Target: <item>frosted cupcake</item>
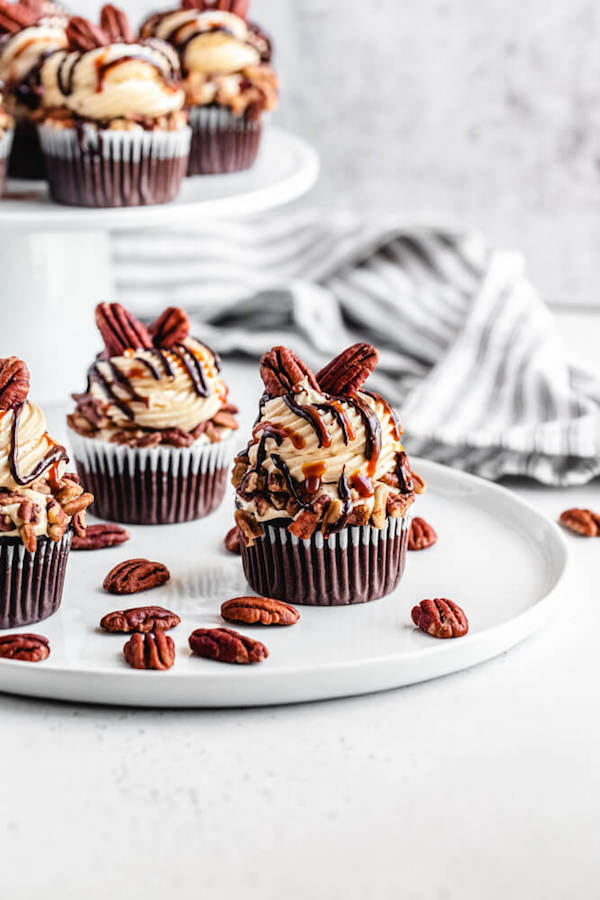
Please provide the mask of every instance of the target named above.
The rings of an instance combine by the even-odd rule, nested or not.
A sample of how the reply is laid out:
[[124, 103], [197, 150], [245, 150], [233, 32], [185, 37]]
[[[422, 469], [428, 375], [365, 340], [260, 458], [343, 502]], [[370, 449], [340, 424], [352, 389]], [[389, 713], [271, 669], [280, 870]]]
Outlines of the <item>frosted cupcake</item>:
[[[65, 30], [68, 17], [57, 4], [40, 0], [22, 0], [18, 3], [0, 3], [0, 82], [4, 84], [7, 111], [16, 119], [16, 126], [9, 164], [10, 174], [16, 178], [39, 179], [45, 176], [44, 164], [36, 128], [36, 122], [41, 105], [40, 70], [43, 61], [53, 52], [66, 47]], [[0, 153], [4, 150], [0, 142]]]
[[178, 53], [184, 78], [186, 101], [193, 133], [188, 175], [233, 172], [249, 168], [256, 159], [261, 138], [263, 114], [276, 108], [278, 93], [277, 77], [270, 64], [271, 46], [269, 39], [259, 28], [247, 21], [248, 0], [220, 0], [210, 3], [199, 0], [189, 0], [183, 8], [153, 15], [142, 25], [141, 34], [146, 37], [156, 37], [169, 41]]
[[66, 31], [69, 49], [52, 54], [41, 67], [41, 85], [44, 114], [38, 131], [46, 163], [51, 196], [55, 201], [71, 205], [97, 207], [133, 206], [168, 202], [177, 195], [187, 164], [191, 133], [182, 109], [184, 102], [177, 56], [169, 45], [161, 41], [136, 41], [125, 14], [113, 6], [103, 6], [100, 27], [78, 17], [70, 18]]
[[283, 347], [274, 348], [261, 360], [261, 373], [266, 391], [260, 403], [259, 414], [248, 447], [236, 457], [233, 478], [236, 494], [236, 520], [242, 535], [242, 559], [247, 580], [257, 593], [292, 602], [315, 605], [338, 605], [365, 602], [386, 595], [395, 588], [404, 570], [412, 502], [424, 484], [413, 476], [401, 442], [401, 428], [393, 409], [382, 397], [363, 388], [364, 382], [377, 363], [378, 352], [368, 344], [355, 344], [315, 376], [293, 352]]
[[34, 623], [51, 615], [60, 605], [72, 530], [85, 536], [85, 511], [94, 498], [83, 491], [76, 476], [65, 474], [67, 455], [65, 449], [48, 435], [44, 415], [38, 406], [28, 400], [29, 374], [25, 363], [15, 357], [0, 359], [0, 628], [9, 628]]
[[5, 189], [9, 156], [13, 142], [14, 130], [14, 119], [9, 115], [4, 107], [2, 93], [0, 93], [0, 198], [3, 194]]
[[84, 483], [97, 492], [93, 511], [100, 517], [128, 523], [159, 524], [189, 521], [208, 515], [222, 501], [232, 454], [230, 438], [237, 427], [236, 408], [228, 403], [228, 391], [222, 379], [218, 357], [209, 347], [189, 335], [189, 320], [180, 308], [169, 308], [148, 329], [120, 305], [103, 303], [97, 307], [96, 320], [106, 347], [89, 369], [85, 393], [74, 395], [76, 409], [67, 419], [78, 473]]

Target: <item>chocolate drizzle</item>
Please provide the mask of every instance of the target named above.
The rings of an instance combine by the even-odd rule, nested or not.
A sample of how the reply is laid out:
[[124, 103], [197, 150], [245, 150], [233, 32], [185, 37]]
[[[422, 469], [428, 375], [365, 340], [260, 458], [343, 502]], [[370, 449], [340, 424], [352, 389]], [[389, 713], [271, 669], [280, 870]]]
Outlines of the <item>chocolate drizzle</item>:
[[344, 442], [347, 446], [351, 438], [349, 423], [345, 415], [343, 408], [334, 401], [321, 404], [315, 404], [315, 408], [331, 414], [341, 430]]
[[8, 457], [9, 471], [15, 483], [21, 486], [27, 485], [38, 478], [54, 464], [62, 460], [68, 461], [68, 456], [64, 447], [55, 443], [37, 464], [31, 472], [24, 476], [20, 471], [18, 464], [18, 428], [23, 405], [15, 408], [13, 412], [13, 419], [11, 425], [11, 440]]
[[310, 504], [307, 504], [299, 495], [296, 482], [291, 474], [287, 465], [277, 454], [272, 454], [271, 459], [276, 467], [282, 475], [287, 485], [289, 492], [296, 502], [303, 508], [310, 508]]
[[259, 470], [266, 458], [266, 441], [270, 439], [274, 440], [278, 447], [287, 436], [283, 430], [276, 429], [272, 426], [268, 425], [263, 428], [260, 441], [257, 450], [255, 469]]
[[[125, 401], [121, 400], [116, 394], [111, 384], [99, 369], [95, 362], [88, 371], [88, 377], [87, 392], [89, 393], [92, 382], [95, 382], [100, 387], [107, 399], [123, 413], [128, 419], [133, 420], [134, 416], [133, 412]], [[111, 366], [112, 372], [112, 364], [105, 360], [106, 363]]]
[[319, 447], [329, 447], [332, 442], [331, 436], [327, 429], [323, 420], [319, 414], [318, 407], [309, 405], [307, 406], [302, 406], [296, 403], [289, 394], [283, 397], [284, 402], [289, 409], [298, 416], [308, 422], [314, 430], [319, 443]]
[[368, 404], [361, 399], [356, 395], [351, 396], [344, 396], [339, 399], [356, 409], [361, 418], [365, 431], [365, 457], [371, 463], [369, 475], [373, 474], [377, 460], [381, 452], [382, 440], [382, 436], [381, 425], [378, 418]]
[[398, 417], [394, 408], [380, 395], [371, 391], [362, 391], [376, 401], [380, 403], [390, 418], [392, 424], [393, 436], [396, 440], [400, 441], [402, 434], [402, 428]]
[[414, 484], [407, 454], [403, 450], [397, 454], [396, 463], [396, 474], [398, 478], [400, 492], [405, 495], [410, 494], [414, 489]]
[[197, 394], [202, 397], [207, 397], [209, 393], [201, 363], [193, 353], [183, 344], [175, 344], [169, 351], [180, 359], [186, 370]]

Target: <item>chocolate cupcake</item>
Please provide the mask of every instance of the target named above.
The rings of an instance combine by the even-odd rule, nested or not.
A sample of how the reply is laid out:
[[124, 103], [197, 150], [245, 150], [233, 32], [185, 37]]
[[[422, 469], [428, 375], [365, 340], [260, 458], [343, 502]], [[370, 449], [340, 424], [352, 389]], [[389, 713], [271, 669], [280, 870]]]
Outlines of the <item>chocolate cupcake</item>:
[[296, 603], [324, 606], [360, 603], [381, 597], [395, 589], [404, 569], [410, 521], [410, 510], [416, 492], [423, 489], [422, 480], [414, 478], [401, 442], [401, 428], [393, 408], [380, 396], [362, 387], [378, 361], [378, 353], [370, 344], [356, 344], [338, 357], [316, 375], [289, 349], [277, 346], [262, 358], [261, 369], [265, 390], [250, 443], [236, 458], [232, 482], [236, 489], [236, 520], [242, 535], [242, 557], [245, 574], [252, 588], [260, 594]]
[[0, 92], [0, 198], [3, 194], [5, 189], [9, 156], [13, 142], [14, 130], [14, 120], [6, 111], [3, 102], [2, 94]]
[[184, 0], [183, 8], [153, 15], [142, 25], [141, 34], [145, 37], [159, 38], [169, 41], [178, 53], [184, 78], [186, 101], [193, 132], [188, 174], [217, 174], [248, 169], [255, 162], [261, 138], [263, 114], [276, 108], [278, 93], [277, 77], [271, 65], [271, 41], [259, 27], [247, 21], [248, 0]]
[[222, 501], [232, 454], [230, 438], [237, 427], [236, 408], [227, 402], [228, 391], [220, 375], [219, 357], [203, 343], [189, 336], [189, 320], [181, 308], [168, 308], [148, 329], [120, 305], [103, 303], [96, 309], [96, 320], [106, 347], [89, 369], [85, 393], [73, 395], [77, 408], [67, 417], [77, 470], [82, 480], [97, 492], [93, 511], [100, 517], [121, 522], [141, 524], [163, 524], [188, 521], [208, 515]]
[[47, 432], [43, 412], [33, 403], [28, 401], [29, 373], [25, 364], [15, 357], [0, 360], [0, 628], [10, 628], [34, 623], [51, 615], [60, 605], [67, 561], [73, 531], [85, 536], [85, 511], [94, 498], [80, 486], [77, 476], [64, 473], [68, 458], [64, 447], [54, 442]]
[[46, 176], [36, 125], [41, 105], [40, 68], [45, 59], [55, 51], [66, 47], [65, 30], [68, 17], [62, 8], [49, 0], [21, 0], [17, 3], [0, 2], [0, 80], [4, 85], [7, 111], [15, 118], [16, 125], [9, 163], [9, 172], [12, 177], [31, 179], [40, 179]]
[[102, 7], [100, 28], [79, 17], [70, 18], [66, 31], [68, 48], [50, 56], [41, 67], [41, 87], [44, 112], [38, 131], [46, 163], [51, 197], [58, 202], [70, 205], [93, 207], [116, 207], [166, 203], [176, 196], [187, 167], [191, 133], [183, 108], [184, 100], [177, 57], [170, 45], [158, 40], [136, 40], [125, 14], [112, 5]]

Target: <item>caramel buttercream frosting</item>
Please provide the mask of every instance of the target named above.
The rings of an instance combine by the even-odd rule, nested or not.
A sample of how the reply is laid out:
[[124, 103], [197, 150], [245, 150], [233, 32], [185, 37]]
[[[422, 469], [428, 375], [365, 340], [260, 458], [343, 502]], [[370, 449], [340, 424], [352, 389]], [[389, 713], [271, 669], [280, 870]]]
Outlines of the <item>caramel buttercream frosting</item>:
[[168, 308], [148, 329], [120, 305], [103, 303], [97, 307], [96, 320], [106, 346], [88, 370], [85, 392], [74, 395], [76, 409], [68, 418], [69, 425], [81, 435], [99, 440], [136, 447], [153, 447], [161, 444], [182, 447], [221, 441], [237, 428], [236, 408], [228, 402], [228, 390], [221, 376], [219, 357], [210, 347], [190, 335], [190, 322], [184, 311], [176, 307]]
[[50, 55], [41, 67], [41, 87], [46, 124], [54, 124], [61, 128], [72, 119], [89, 121], [112, 127], [154, 127], [159, 120], [165, 128], [183, 127], [186, 123], [182, 109], [185, 97], [181, 84], [178, 56], [169, 44], [159, 39], [136, 39], [126, 15], [116, 7], [108, 5], [102, 8], [99, 27], [80, 17], [71, 18], [66, 28], [67, 48]]
[[228, 107], [236, 115], [241, 115], [250, 110], [256, 115], [276, 107], [278, 95], [277, 77], [271, 65], [271, 42], [261, 29], [246, 20], [248, 2], [218, 2], [210, 5], [201, 0], [194, 0], [182, 8], [152, 15], [141, 27], [141, 36], [148, 38], [157, 38], [169, 42], [177, 51], [181, 65], [187, 106], [216, 104]]
[[29, 374], [25, 364], [15, 356], [0, 360], [0, 538], [20, 537], [29, 552], [35, 552], [38, 537], [46, 537], [59, 542], [71, 524], [80, 535], [85, 534], [85, 510], [93, 501], [93, 495], [84, 492], [77, 476], [66, 472], [68, 457], [65, 449], [48, 434], [44, 415], [39, 407], [28, 399], [29, 387]]
[[245, 537], [251, 540], [259, 535], [261, 524], [278, 521], [286, 523], [291, 533], [303, 538], [309, 538], [319, 527], [326, 535], [350, 525], [370, 525], [382, 529], [388, 517], [403, 516], [425, 485], [413, 474], [401, 440], [402, 430], [394, 409], [380, 395], [364, 388], [364, 382], [377, 363], [378, 353], [370, 344], [359, 344], [347, 350], [316, 375], [289, 349], [277, 346], [260, 361], [265, 390], [249, 444], [236, 458], [233, 479], [236, 490], [237, 520]]

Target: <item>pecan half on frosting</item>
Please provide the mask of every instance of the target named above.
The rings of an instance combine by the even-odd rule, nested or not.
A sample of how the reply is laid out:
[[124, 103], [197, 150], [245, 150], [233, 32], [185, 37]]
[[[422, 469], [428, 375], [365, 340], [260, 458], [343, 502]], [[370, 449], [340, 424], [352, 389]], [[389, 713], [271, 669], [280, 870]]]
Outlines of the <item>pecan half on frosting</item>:
[[241, 18], [247, 18], [249, 6], [249, 0], [183, 0], [182, 5], [182, 9], [194, 9], [200, 12], [204, 12], [216, 10], [230, 12]]
[[103, 29], [84, 18], [79, 16], [74, 16], [69, 21], [66, 28], [66, 35], [69, 48], [77, 51], [86, 52], [107, 45], [110, 41]]
[[176, 344], [181, 343], [189, 336], [190, 330], [190, 323], [187, 314], [179, 307], [169, 307], [153, 322], [148, 331], [152, 337], [156, 347], [165, 348], [169, 348]]
[[379, 354], [375, 347], [367, 343], [357, 343], [342, 352], [316, 374], [316, 378], [322, 391], [335, 395], [349, 394], [356, 393], [374, 370], [379, 360]]
[[309, 386], [315, 390], [319, 390], [319, 386], [312, 370], [290, 349], [279, 345], [271, 350], [262, 357], [260, 365], [260, 373], [267, 393], [270, 397], [283, 396], [293, 391], [297, 384], [304, 379], [308, 379]]
[[22, 30], [35, 24], [40, 17], [40, 13], [34, 7], [22, 2], [16, 3], [0, 2], [0, 33], [16, 34]]
[[128, 349], [152, 349], [153, 343], [147, 328], [136, 318], [127, 311], [124, 307], [117, 303], [100, 303], [96, 309], [96, 323], [104, 341], [106, 352], [109, 357], [121, 356]]
[[26, 400], [29, 394], [30, 380], [29, 372], [25, 363], [14, 355], [0, 360], [0, 410], [10, 410], [22, 405]]
[[132, 43], [136, 40], [127, 15], [121, 10], [111, 4], [107, 4], [102, 7], [100, 15], [100, 25], [109, 42], [114, 43], [120, 42], [125, 43]]

